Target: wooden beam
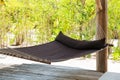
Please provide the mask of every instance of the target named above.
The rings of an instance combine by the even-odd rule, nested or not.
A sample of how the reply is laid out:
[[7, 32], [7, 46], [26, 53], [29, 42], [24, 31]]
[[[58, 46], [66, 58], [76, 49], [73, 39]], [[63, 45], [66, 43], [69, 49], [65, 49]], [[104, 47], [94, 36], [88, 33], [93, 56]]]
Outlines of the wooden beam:
[[97, 8], [98, 11], [102, 10], [101, 0], [100, 2], [100, 0], [96, 0], [96, 4]]
[[[99, 39], [104, 38], [105, 36], [107, 42], [107, 0], [96, 0], [96, 3], [97, 7], [96, 5], [97, 9], [97, 34], [96, 38]], [[105, 49], [97, 53], [97, 59], [96, 57], [97, 65], [97, 71], [102, 72], [106, 72], [107, 70], [107, 58], [108, 50], [106, 47]], [[100, 4], [101, 6], [102, 9], [100, 9]]]

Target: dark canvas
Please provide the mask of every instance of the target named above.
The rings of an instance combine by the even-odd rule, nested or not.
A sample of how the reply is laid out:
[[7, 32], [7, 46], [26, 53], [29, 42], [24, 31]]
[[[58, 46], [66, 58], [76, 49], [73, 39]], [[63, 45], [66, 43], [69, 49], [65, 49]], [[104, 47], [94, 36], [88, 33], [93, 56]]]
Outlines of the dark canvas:
[[104, 38], [100, 40], [89, 41], [85, 40], [76, 40], [69, 37], [65, 35], [61, 32], [60, 32], [56, 38], [55, 40], [69, 47], [77, 49], [83, 49], [81, 50], [86, 49], [84, 50], [93, 49], [100, 49], [105, 47], [106, 46], [105, 42], [105, 38]]

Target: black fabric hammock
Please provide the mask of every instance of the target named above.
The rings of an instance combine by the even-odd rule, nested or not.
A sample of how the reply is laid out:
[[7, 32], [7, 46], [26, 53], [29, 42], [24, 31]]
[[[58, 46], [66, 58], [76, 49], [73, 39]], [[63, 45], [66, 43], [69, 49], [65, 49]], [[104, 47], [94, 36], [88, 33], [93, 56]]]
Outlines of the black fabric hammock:
[[13, 48], [1, 49], [0, 52], [2, 54], [4, 54], [13, 56], [26, 59], [37, 61], [45, 63], [48, 63], [61, 61], [68, 60], [68, 59], [80, 57], [91, 53], [104, 49], [107, 45], [106, 43], [105, 45], [105, 38], [100, 40], [89, 41], [83, 40], [82, 41], [73, 39], [65, 35], [61, 32], [60, 32], [54, 41], [44, 44], [40, 45], [32, 46], [28, 47], [16, 48], [11, 49]]

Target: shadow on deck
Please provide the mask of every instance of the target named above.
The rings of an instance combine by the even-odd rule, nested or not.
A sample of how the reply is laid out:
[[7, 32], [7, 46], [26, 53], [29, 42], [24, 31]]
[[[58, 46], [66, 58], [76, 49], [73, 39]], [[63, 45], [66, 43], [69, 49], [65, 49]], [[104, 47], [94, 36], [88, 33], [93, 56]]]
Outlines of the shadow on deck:
[[60, 66], [56, 66], [44, 64], [23, 64], [21, 65], [13, 65], [13, 66], [1, 69], [0, 70], [0, 80], [98, 80], [99, 77], [101, 77], [102, 73], [90, 70], [86, 70], [78, 68], [68, 67]]

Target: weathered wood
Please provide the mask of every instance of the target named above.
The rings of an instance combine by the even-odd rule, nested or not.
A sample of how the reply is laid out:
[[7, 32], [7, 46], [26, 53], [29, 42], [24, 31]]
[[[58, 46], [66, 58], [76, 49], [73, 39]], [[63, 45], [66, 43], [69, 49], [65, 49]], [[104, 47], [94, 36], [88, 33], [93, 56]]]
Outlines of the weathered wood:
[[98, 72], [89, 70], [84, 70], [79, 68], [65, 67], [56, 66], [43, 64], [24, 64], [22, 65], [14, 66], [7, 68], [0, 69], [0, 80], [97, 80], [101, 77], [103, 73]]
[[100, 0], [96, 0], [96, 4], [97, 8], [98, 11], [102, 10], [101, 0], [100, 2]]
[[102, 77], [101, 76], [99, 80], [120, 80], [120, 73], [108, 72], [106, 72]]
[[[97, 10], [97, 38], [96, 36], [97, 39], [106, 38], [106, 42], [107, 40], [107, 0], [97, 0], [100, 1], [102, 8], [102, 10]], [[108, 49], [107, 48], [97, 53], [97, 71], [104, 72], [108, 71], [107, 70], [107, 57]]]

